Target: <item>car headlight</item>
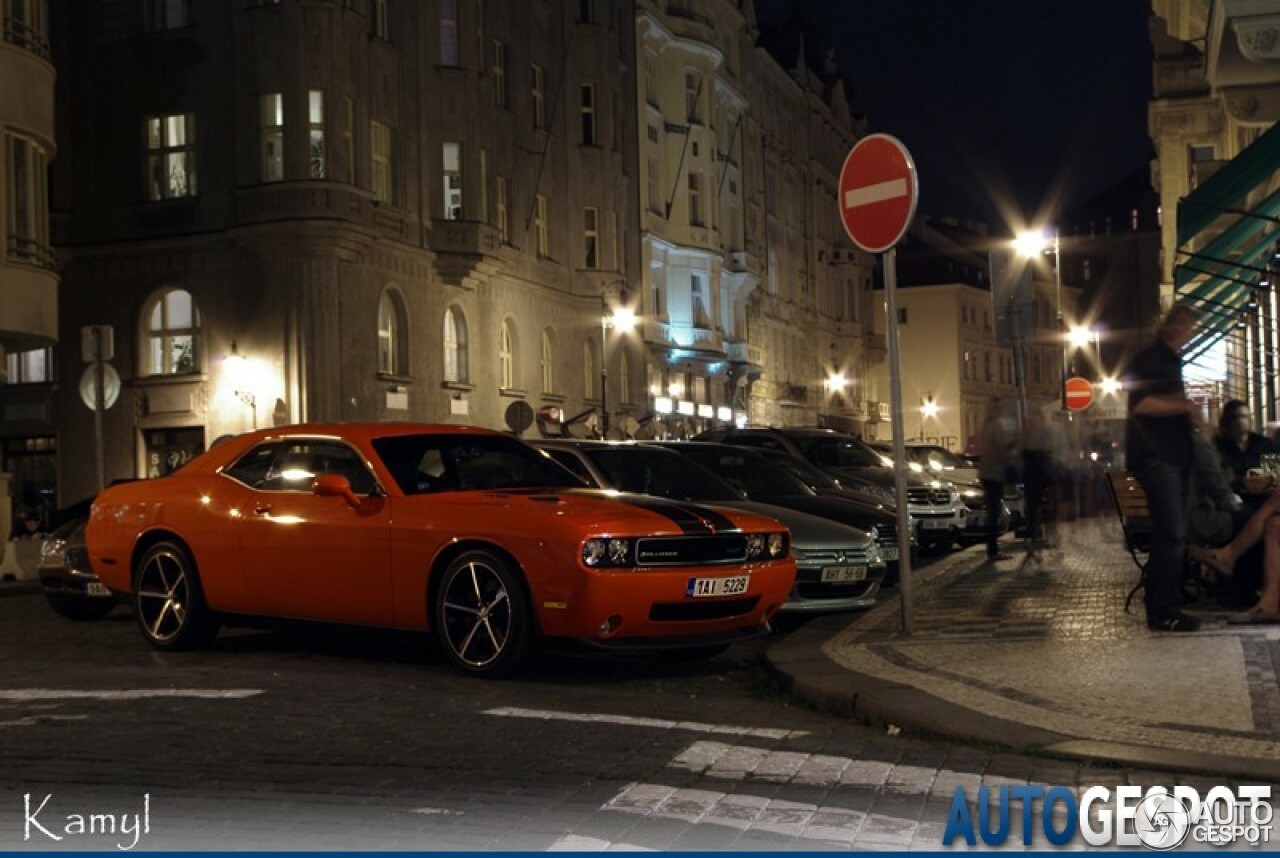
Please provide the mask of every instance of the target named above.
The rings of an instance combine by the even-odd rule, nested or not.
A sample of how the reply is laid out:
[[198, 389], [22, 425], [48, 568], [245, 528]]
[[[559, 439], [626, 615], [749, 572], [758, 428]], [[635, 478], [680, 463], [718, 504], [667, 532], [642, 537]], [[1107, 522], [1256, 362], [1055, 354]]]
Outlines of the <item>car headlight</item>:
[[596, 537], [585, 540], [582, 550], [582, 560], [585, 565], [592, 568], [609, 567], [627, 567], [633, 565], [632, 548], [632, 539], [613, 537]]
[[770, 533], [768, 536], [768, 551], [770, 558], [780, 558], [786, 555], [787, 549], [787, 536], [783, 533]]
[[868, 564], [872, 566], [878, 566], [885, 565], [885, 561], [880, 547], [873, 542], [869, 547], [867, 555], [868, 559]]
[[40, 551], [42, 565], [60, 565], [65, 559], [67, 547], [67, 542], [65, 539], [58, 538], [54, 539], [47, 539], [42, 543]]
[[765, 536], [762, 534], [748, 534], [746, 537], [746, 557], [750, 560], [757, 559], [763, 555], [765, 548]]

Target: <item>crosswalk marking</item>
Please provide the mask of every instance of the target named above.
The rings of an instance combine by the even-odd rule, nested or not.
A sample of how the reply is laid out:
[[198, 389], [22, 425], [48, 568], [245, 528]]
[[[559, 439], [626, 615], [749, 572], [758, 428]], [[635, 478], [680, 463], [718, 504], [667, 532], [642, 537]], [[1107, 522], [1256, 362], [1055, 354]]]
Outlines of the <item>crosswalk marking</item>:
[[809, 735], [808, 731], [752, 727], [718, 724], [593, 713], [580, 713], [516, 707], [498, 707], [482, 711], [486, 715], [576, 722], [609, 724], [706, 733], [716, 735], [733, 735], [753, 738], [780, 739], [798, 738]]
[[237, 699], [242, 699], [265, 693], [260, 689], [138, 689], [104, 690], [44, 689], [0, 690], [0, 701], [10, 701], [27, 702], [45, 700], [76, 700], [80, 699], [110, 701], [135, 700], [153, 698]]

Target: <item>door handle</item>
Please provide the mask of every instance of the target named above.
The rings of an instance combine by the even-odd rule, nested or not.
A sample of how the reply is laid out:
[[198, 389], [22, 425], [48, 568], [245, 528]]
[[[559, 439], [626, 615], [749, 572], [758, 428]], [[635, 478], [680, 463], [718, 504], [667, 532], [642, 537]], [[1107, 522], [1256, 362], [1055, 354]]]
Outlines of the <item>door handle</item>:
[[254, 514], [258, 516], [269, 516], [272, 506], [268, 504], [260, 504], [254, 507]]

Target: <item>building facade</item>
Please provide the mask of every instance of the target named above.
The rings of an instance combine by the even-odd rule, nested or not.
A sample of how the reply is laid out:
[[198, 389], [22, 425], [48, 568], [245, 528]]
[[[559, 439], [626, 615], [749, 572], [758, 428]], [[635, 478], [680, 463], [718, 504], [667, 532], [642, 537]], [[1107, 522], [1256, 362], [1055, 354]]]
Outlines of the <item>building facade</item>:
[[35, 0], [4, 0], [0, 6], [3, 35], [0, 45], [0, 118], [4, 162], [0, 172], [0, 235], [4, 235], [4, 253], [0, 260], [0, 371], [5, 382], [12, 385], [0, 399], [0, 526], [8, 534], [10, 495], [18, 505], [44, 511], [56, 504], [56, 439], [50, 400], [54, 368], [52, 347], [58, 338], [58, 277], [51, 237], [47, 175], [57, 150], [55, 139], [55, 70], [52, 60], [45, 3]]
[[1154, 174], [1161, 204], [1161, 301], [1190, 303], [1201, 311], [1203, 333], [1188, 349], [1192, 360], [1204, 359], [1216, 347], [1221, 349], [1224, 397], [1246, 399], [1258, 416], [1271, 423], [1280, 419], [1276, 404], [1280, 388], [1275, 357], [1280, 313], [1273, 280], [1277, 253], [1274, 219], [1280, 212], [1280, 182], [1275, 165], [1280, 161], [1280, 132], [1274, 127], [1280, 116], [1280, 2], [1263, 0], [1153, 0], [1154, 93], [1149, 112], [1151, 135], [1158, 151]]

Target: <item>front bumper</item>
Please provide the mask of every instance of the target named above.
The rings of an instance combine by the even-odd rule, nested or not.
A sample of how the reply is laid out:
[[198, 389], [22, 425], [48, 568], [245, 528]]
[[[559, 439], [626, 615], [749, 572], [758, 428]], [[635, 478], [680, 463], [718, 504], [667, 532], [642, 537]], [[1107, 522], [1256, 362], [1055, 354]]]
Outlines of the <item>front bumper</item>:
[[98, 602], [112, 601], [115, 597], [101, 583], [96, 574], [72, 569], [60, 566], [40, 566], [37, 572], [43, 593], [50, 598]]
[[[643, 648], [648, 640], [656, 647], [704, 645], [722, 635], [732, 636], [767, 630], [769, 620], [781, 609], [796, 579], [796, 562], [789, 556], [782, 560], [753, 564], [584, 571], [584, 578], [574, 595], [567, 599], [543, 598], [534, 590], [534, 606], [542, 633], [548, 637], [576, 638], [595, 645]], [[748, 580], [746, 590], [735, 595], [700, 597], [689, 595], [693, 579], [736, 578], [745, 575]]]

